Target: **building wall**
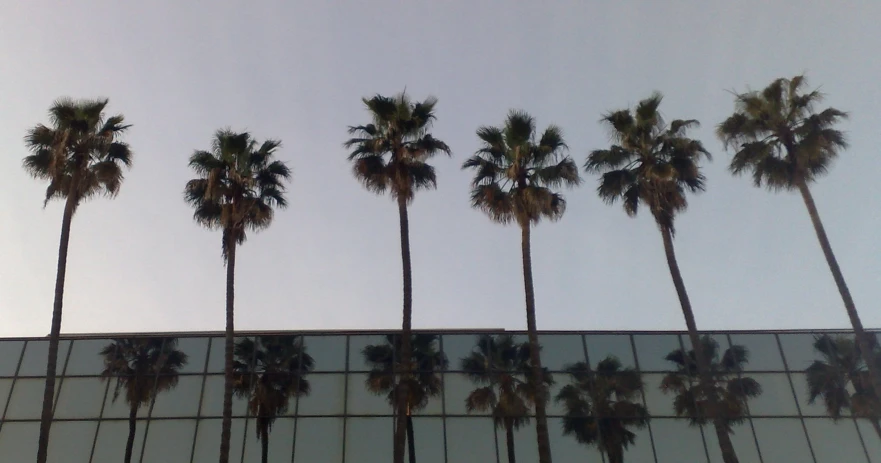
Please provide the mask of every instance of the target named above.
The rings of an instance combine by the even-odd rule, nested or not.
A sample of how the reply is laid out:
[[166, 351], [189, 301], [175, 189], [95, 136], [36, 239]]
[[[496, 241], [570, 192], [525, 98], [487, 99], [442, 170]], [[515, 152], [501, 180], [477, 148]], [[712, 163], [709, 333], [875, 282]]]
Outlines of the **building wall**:
[[[868, 420], [847, 417], [834, 421], [827, 416], [823, 402], [808, 403], [805, 370], [818, 356], [812, 345], [817, 333], [713, 333], [723, 352], [732, 344], [745, 346], [751, 355], [742, 375], [754, 378], [762, 386], [762, 394], [749, 402], [750, 417], [734, 428], [733, 440], [741, 463], [817, 462], [842, 463], [856, 462], [881, 463], [881, 438]], [[308, 353], [314, 358], [314, 369], [305, 376], [311, 386], [311, 394], [291, 401], [288, 412], [274, 423], [269, 442], [270, 461], [388, 463], [391, 459], [392, 417], [386, 398], [369, 393], [364, 386], [369, 368], [361, 354], [365, 346], [385, 342], [381, 334], [306, 333], [303, 338]], [[689, 343], [678, 333], [571, 333], [545, 333], [541, 337], [543, 363], [555, 376], [552, 396], [569, 381], [563, 367], [579, 361], [593, 365], [610, 355], [640, 372], [645, 385], [641, 400], [652, 415], [648, 427], [633, 430], [637, 437], [624, 456], [626, 462], [651, 463], [722, 462], [712, 427], [696, 427], [674, 414], [672, 397], [661, 392], [658, 385], [671, 366], [663, 357]], [[177, 348], [190, 357], [175, 388], [158, 394], [152, 404], [139, 408], [134, 460], [146, 463], [209, 462], [218, 458], [223, 382], [223, 337], [180, 335]], [[50, 444], [50, 462], [98, 462], [121, 461], [128, 432], [128, 408], [122, 396], [114, 401], [114, 382], [99, 377], [104, 367], [99, 351], [112, 340], [81, 337], [63, 340], [58, 370], [60, 377]], [[444, 332], [437, 343], [449, 360], [449, 368], [442, 375], [444, 390], [414, 417], [417, 460], [422, 463], [507, 462], [504, 431], [496, 431], [487, 414], [466, 412], [465, 398], [475, 387], [460, 370], [460, 359], [473, 350], [476, 332]], [[0, 462], [27, 461], [35, 455], [47, 349], [46, 339], [0, 340]], [[562, 433], [563, 406], [552, 401], [548, 410], [554, 458], [558, 463], [604, 461], [598, 451]], [[234, 398], [232, 461], [260, 462], [260, 446], [245, 398]], [[519, 462], [538, 461], [533, 421], [516, 432], [516, 457]]]

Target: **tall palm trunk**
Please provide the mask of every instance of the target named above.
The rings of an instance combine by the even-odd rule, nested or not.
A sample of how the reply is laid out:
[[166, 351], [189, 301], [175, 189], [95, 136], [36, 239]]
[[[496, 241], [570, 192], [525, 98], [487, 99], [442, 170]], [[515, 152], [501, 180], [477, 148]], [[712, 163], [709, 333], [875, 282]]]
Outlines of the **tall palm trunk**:
[[530, 223], [521, 223], [521, 236], [522, 258], [525, 292], [528, 339], [530, 344], [530, 360], [532, 364], [532, 375], [536, 390], [535, 410], [536, 414], [536, 427], [539, 459], [539, 463], [551, 463], [552, 459], [546, 413], [546, 403], [548, 394], [543, 379], [543, 372], [539, 352], [540, 346], [538, 341], [534, 291], [531, 264], [530, 231]]
[[[409, 225], [406, 198], [399, 196], [398, 201], [400, 225], [400, 238], [403, 273], [403, 315], [401, 341], [400, 364], [402, 365], [401, 378], [409, 378], [410, 371], [412, 316], [412, 275], [409, 240]], [[408, 380], [402, 380], [396, 400], [397, 404], [393, 448], [393, 463], [404, 463], [405, 445], [407, 428]]]
[[686, 323], [690, 340], [696, 359], [701, 386], [707, 391], [707, 398], [710, 404], [711, 415], [724, 463], [738, 463], [738, 459], [732, 442], [726, 426], [721, 417], [717, 416], [718, 412], [717, 401], [712, 390], [712, 379], [709, 373], [709, 362], [702, 347], [698, 333], [694, 316], [692, 309], [675, 255], [672, 233], [669, 227], [661, 227], [666, 257], [673, 282], [679, 299]]
[[624, 463], [624, 459], [623, 448], [619, 445], [615, 445], [615, 446], [606, 450], [606, 453], [609, 459], [609, 463]]
[[516, 463], [515, 450], [515, 441], [514, 436], [513, 423], [511, 419], [507, 418], [505, 420], [506, 442], [508, 459], [508, 463]]
[[854, 331], [861, 355], [866, 364], [869, 371], [872, 386], [877, 397], [881, 397], [881, 372], [878, 360], [873, 358], [872, 344], [869, 340], [869, 335], [865, 331], [851, 295], [830, 244], [811, 193], [804, 179], [797, 181], [797, 186], [807, 208], [814, 228], [823, 252], [845, 306], [846, 310]]
[[416, 459], [415, 438], [412, 417], [408, 411], [407, 418], [407, 436], [409, 456], [409, 463], [416, 463]]
[[129, 426], [129, 432], [126, 445], [124, 459], [124, 463], [131, 463], [131, 460], [133, 452], [133, 448], [136, 432], [136, 421], [139, 404], [136, 400], [130, 405]]
[[48, 448], [50, 429], [53, 417], [53, 406], [55, 391], [57, 361], [59, 349], [66, 267], [72, 218], [77, 205], [78, 175], [74, 174], [71, 180], [70, 191], [67, 197], [63, 214], [58, 256], [53, 309], [50, 332], [47, 366], [38, 445], [37, 463], [46, 463], [48, 455]]
[[261, 424], [260, 436], [261, 444], [261, 463], [268, 463], [268, 445], [269, 435], [268, 424]]
[[225, 237], [227, 273], [226, 280], [226, 323], [225, 340], [224, 387], [220, 452], [219, 463], [229, 463], [231, 431], [232, 399], [233, 389], [233, 361], [234, 339], [234, 287], [235, 273], [236, 243], [232, 232], [227, 232]]

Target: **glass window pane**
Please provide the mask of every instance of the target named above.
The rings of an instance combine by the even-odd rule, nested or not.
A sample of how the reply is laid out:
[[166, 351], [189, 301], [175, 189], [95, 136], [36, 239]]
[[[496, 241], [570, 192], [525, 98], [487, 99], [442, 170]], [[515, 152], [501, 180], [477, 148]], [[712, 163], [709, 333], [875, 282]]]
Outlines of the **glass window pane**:
[[391, 418], [349, 418], [346, 424], [346, 446], [345, 450], [347, 463], [387, 463], [392, 460], [393, 454], [392, 444], [393, 440], [393, 427]]
[[[192, 462], [206, 462], [217, 461], [219, 458], [221, 427], [221, 419], [204, 419], [199, 421], [198, 427], [196, 433], [195, 449]], [[243, 447], [243, 442], [245, 431], [245, 419], [233, 419], [231, 427], [230, 452], [230, 462], [238, 462], [241, 458]]]
[[[126, 400], [126, 394], [124, 389], [120, 389], [118, 396], [114, 397], [115, 395], [116, 380], [114, 378], [110, 384], [105, 397], [102, 418], [128, 418], [130, 413], [130, 407]], [[149, 404], [141, 404], [138, 410], [138, 418], [147, 418], [149, 408]]]
[[13, 382], [13, 379], [0, 379], [0, 414], [2, 414], [5, 409], [11, 390]]
[[779, 338], [788, 367], [790, 371], [805, 371], [819, 355], [814, 352], [813, 345], [816, 335], [808, 333], [799, 333], [795, 334], [778, 334]]
[[363, 352], [364, 348], [369, 345], [381, 345], [387, 342], [385, 336], [379, 335], [358, 335], [349, 337], [349, 371], [358, 371], [365, 372], [371, 369], [369, 365], [365, 362]]
[[329, 371], [340, 372], [345, 371], [346, 365], [346, 336], [305, 336], [304, 340], [306, 351], [314, 360], [314, 367], [313, 371]]
[[561, 371], [567, 366], [579, 362], [585, 362], [584, 348], [581, 335], [555, 334], [544, 334], [539, 337], [539, 342], [541, 346], [541, 356], [542, 366], [552, 371]]
[[178, 378], [178, 384], [170, 390], [162, 391], [158, 393], [155, 399], [151, 416], [153, 418], [160, 417], [195, 417], [198, 411], [199, 405], [199, 397], [201, 393], [203, 377], [199, 376], [182, 376]]
[[367, 374], [348, 374], [348, 393], [347, 414], [352, 415], [392, 415], [392, 409], [390, 404], [387, 402], [387, 394], [377, 395], [367, 390], [366, 384]]
[[111, 339], [88, 339], [86, 340], [76, 340], [72, 342], [70, 355], [65, 373], [66, 376], [87, 375], [96, 376], [101, 374], [104, 369], [104, 359], [101, 353], [102, 349], [113, 342]]
[[660, 416], [675, 417], [674, 402], [676, 395], [672, 393], [664, 393], [660, 388], [661, 383], [665, 375], [661, 374], [643, 374], [642, 376], [644, 383], [644, 393], [647, 407], [650, 415], [655, 417]]
[[812, 458], [800, 420], [791, 418], [754, 418], [753, 423], [761, 452], [763, 460], [767, 462], [811, 462]]
[[[739, 463], [761, 463], [753, 433], [749, 425], [750, 424], [733, 425], [733, 432], [730, 436], [733, 445], [736, 451]], [[714, 427], [711, 424], [703, 426], [704, 437], [710, 456], [710, 463], [723, 463], [723, 459]]]
[[557, 401], [556, 398], [562, 388], [570, 383], [569, 376], [562, 373], [557, 373], [554, 377], [555, 383], [550, 386], [550, 399], [547, 405], [546, 410], [548, 416], [562, 416], [565, 412], [565, 407], [563, 403]]
[[98, 418], [104, 398], [107, 385], [97, 377], [87, 378], [66, 378], [62, 383], [58, 401], [55, 408], [55, 418]]
[[[12, 393], [7, 408], [6, 419], [33, 419], [40, 418], [43, 400], [43, 396], [45, 387], [45, 380], [41, 379], [17, 379], [14, 384]], [[60, 388], [59, 387], [61, 381], [57, 381], [55, 389], [55, 398], [57, 399]]]
[[[19, 371], [18, 376], [32, 376], [45, 377], [48, 357], [48, 348], [49, 342], [41, 340], [31, 340], [27, 342], [24, 356]], [[70, 344], [70, 340], [61, 340], [59, 346], [58, 358], [56, 366], [56, 374], [60, 376], [63, 372]]]
[[298, 410], [298, 415], [341, 415], [343, 411], [345, 396], [345, 374], [311, 374], [306, 377], [310, 384], [310, 391], [309, 395], [301, 396], [299, 401]]
[[[127, 441], [129, 434], [128, 420], [121, 420], [105, 421], [101, 422], [98, 432], [97, 440], [95, 446], [92, 462], [97, 463], [123, 461]], [[146, 420], [137, 420], [136, 427], [135, 437], [133, 445], [133, 457], [132, 461], [139, 461], [145, 433], [146, 425]]]
[[[273, 423], [270, 430], [268, 449], [268, 461], [275, 462], [290, 462], [293, 450], [294, 428], [294, 418], [278, 418]], [[244, 463], [260, 463], [262, 455], [262, 447], [261, 442], [257, 437], [256, 420], [250, 419], [247, 424], [248, 428], [245, 440], [245, 452]]]
[[[822, 397], [818, 397], [813, 403], [809, 403], [809, 391], [806, 374], [792, 372], [790, 375], [795, 391], [796, 396], [802, 415], [806, 416], [827, 417], [827, 411]], [[844, 416], [849, 416], [851, 412], [847, 409], [842, 409], [841, 414]]]
[[48, 453], [48, 462], [53, 463], [87, 462], [91, 453], [97, 427], [97, 421], [56, 421], [52, 423]]
[[798, 416], [798, 411], [795, 402], [790, 384], [786, 374], [778, 373], [751, 373], [745, 376], [753, 378], [760, 384], [762, 392], [759, 396], [748, 401], [748, 405], [750, 412], [753, 416]]
[[[679, 343], [679, 336], [674, 334], [665, 334], [661, 335], [634, 335], [633, 337], [636, 348], [639, 365], [641, 371], [669, 371], [674, 366], [664, 358], [671, 352], [682, 348]], [[595, 365], [598, 360], [594, 360]]]
[[[482, 386], [471, 382], [466, 375], [457, 373], [444, 374], [444, 386], [446, 413], [449, 415], [469, 415], [466, 406], [466, 400], [473, 390]], [[488, 415], [491, 411], [472, 411], [470, 415]]]
[[[514, 431], [514, 452], [516, 461], [527, 462], [539, 462], [535, 424], [535, 420], [531, 420], [529, 423]], [[496, 434], [498, 442], [499, 456], [500, 461], [504, 462], [508, 461], [507, 441], [505, 428], [498, 428]], [[564, 461], [569, 460], [563, 455], [554, 455], [555, 459], [559, 461]], [[557, 430], [549, 429], [550, 434]], [[581, 462], [586, 460], [579, 459]]]
[[608, 356], [613, 356], [617, 358], [624, 367], [633, 367], [635, 366], [633, 353], [629, 335], [608, 335], [586, 334], [585, 338], [588, 356], [592, 365], [595, 365]]
[[745, 366], [745, 371], [782, 371], [785, 369], [775, 335], [771, 334], [730, 334], [731, 342], [735, 345], [740, 345], [746, 347], [748, 354], [748, 362]]
[[[579, 444], [573, 435], [563, 435], [563, 421], [559, 418], [549, 418], [548, 421], [550, 440], [554, 460], [564, 463], [601, 462], [603, 461], [596, 447]], [[646, 444], [648, 447], [648, 453], [649, 459], [645, 460], [641, 460], [635, 457], [632, 461], [644, 461], [653, 463], [651, 445], [647, 438], [648, 434], [646, 432]], [[499, 430], [498, 434], [500, 453], [506, 442], [503, 430]], [[637, 436], [636, 446], [644, 445]]]
[[143, 458], [140, 463], [189, 463], [192, 450], [192, 444], [195, 433], [195, 420], [151, 420], [147, 435]]
[[447, 461], [459, 463], [485, 463], [497, 461], [495, 431], [493, 421], [487, 417], [465, 417], [461, 418], [447, 418], [446, 425], [448, 446], [447, 451]]
[[0, 461], [7, 462], [18, 462], [33, 461], [37, 452], [37, 445], [40, 423], [38, 422], [5, 422], [0, 429]]
[[856, 421], [859, 432], [862, 437], [863, 441], [872, 463], [881, 463], [881, 429], [875, 429], [869, 421], [861, 419]]
[[[413, 438], [416, 451], [415, 453], [416, 459], [419, 463], [445, 463], [445, 457], [443, 419], [438, 418], [413, 418]], [[405, 461], [409, 461], [409, 445], [405, 449]]]
[[[0, 376], [13, 376], [21, 358], [22, 349], [24, 345], [24, 341], [2, 341], [0, 344]], [[43, 366], [45, 369], [45, 364]]]
[[846, 419], [835, 422], [828, 418], [824, 419], [805, 419], [804, 422], [808, 432], [817, 463], [866, 462], [866, 455], [861, 442], [854, 421]]
[[305, 463], [326, 462], [333, 463], [340, 462], [342, 458], [343, 438], [343, 418], [297, 418], [295, 449], [295, 463]]
[[[225, 353], [225, 337], [211, 337], [210, 342], [209, 355], [206, 373], [224, 373]], [[243, 337], [234, 337], [235, 344], [245, 338]], [[200, 370], [203, 367], [199, 366]]]
[[[177, 339], [177, 345], [176, 349], [187, 355], [187, 363], [177, 371], [181, 373], [201, 373], [205, 371], [206, 365], [206, 356], [208, 352], [208, 338], [200, 337], [182, 337]], [[223, 351], [221, 349], [221, 356]]]
[[[222, 415], [224, 384], [224, 376], [220, 375], [205, 376], [204, 391], [202, 401], [200, 417], [221, 417]], [[248, 399], [237, 395], [233, 393], [232, 406], [232, 412], [233, 416], [240, 417], [246, 416], [248, 407]]]
[[465, 335], [443, 335], [443, 349], [449, 363], [448, 371], [461, 371], [462, 367], [461, 363], [462, 359], [470, 355], [476, 344], [479, 336], [478, 334], [467, 334]]
[[652, 430], [658, 463], [673, 463], [706, 461], [706, 454], [700, 428], [689, 425], [688, 421], [683, 419], [653, 419], [650, 424]]

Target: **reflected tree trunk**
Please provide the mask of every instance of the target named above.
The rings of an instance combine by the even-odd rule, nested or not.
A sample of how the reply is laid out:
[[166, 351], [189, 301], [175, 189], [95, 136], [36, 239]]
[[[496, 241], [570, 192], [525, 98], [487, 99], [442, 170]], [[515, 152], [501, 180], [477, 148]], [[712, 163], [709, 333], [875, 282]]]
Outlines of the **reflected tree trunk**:
[[880, 440], [881, 438], [881, 420], [877, 419], [870, 419], [870, 421], [875, 431], [879, 438]]
[[262, 428], [260, 432], [261, 436], [261, 459], [262, 463], [268, 463], [268, 446], [269, 434], [268, 425], [262, 425], [261, 428]]
[[409, 456], [409, 463], [416, 463], [416, 459], [415, 438], [412, 417], [408, 410], [407, 419], [407, 432]]
[[623, 447], [619, 446], [615, 446], [607, 449], [606, 453], [609, 459], [609, 463], [624, 463]]
[[139, 402], [135, 402], [130, 405], [129, 424], [129, 432], [126, 445], [124, 457], [124, 463], [131, 463], [133, 448], [136, 432], [137, 418], [137, 414], [139, 406]]
[[508, 459], [508, 463], [516, 463], [514, 434], [512, 421], [509, 419], [505, 419], [506, 440]]

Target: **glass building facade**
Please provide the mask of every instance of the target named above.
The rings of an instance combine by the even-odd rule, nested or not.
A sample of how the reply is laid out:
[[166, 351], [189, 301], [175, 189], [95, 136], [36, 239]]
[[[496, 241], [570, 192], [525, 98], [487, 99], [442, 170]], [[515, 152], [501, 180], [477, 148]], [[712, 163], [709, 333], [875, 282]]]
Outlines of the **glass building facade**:
[[[845, 407], [837, 419], [831, 418], [821, 397], [811, 402], [806, 371], [815, 362], [831, 362], [816, 346], [822, 336], [846, 341], [848, 332], [768, 332], [706, 332], [718, 344], [720, 358], [733, 346], [743, 346], [749, 357], [730, 378], [751, 378], [761, 386], [761, 393], [749, 399], [743, 419], [732, 426], [732, 439], [741, 463], [815, 462], [820, 463], [881, 463], [881, 429], [873, 419]], [[312, 362], [297, 361], [301, 380], [309, 383], [308, 392], [291, 397], [287, 409], [272, 424], [268, 441], [269, 462], [328, 462], [387, 463], [391, 461], [393, 421], [387, 394], [370, 392], [367, 387], [372, 366], [365, 358], [365, 347], [389, 344], [384, 332], [306, 332], [302, 333], [244, 333], [236, 341], [251, 340], [269, 346], [274, 338], [295, 339]], [[676, 367], [667, 354], [691, 346], [682, 332], [545, 332], [540, 335], [542, 361], [554, 378], [547, 412], [555, 462], [602, 462], [608, 459], [593, 445], [581, 444], [574, 435], [564, 433], [567, 407], [554, 399], [571, 380], [564, 368], [580, 361], [595, 368], [601, 360], [612, 357], [639, 374], [643, 385], [632, 400], [646, 408], [650, 417], [646, 426], [630, 428], [635, 437], [624, 453], [624, 461], [640, 463], [722, 462], [712, 425], [695, 425], [675, 412], [674, 395], [661, 389], [665, 378]], [[167, 384], [137, 408], [133, 461], [145, 463], [209, 462], [218, 458], [223, 385], [223, 337], [216, 333], [202, 334], [162, 334], [163, 343], [175, 338], [175, 349], [186, 354], [186, 362], [173, 371], [176, 381], [153, 377], [152, 385]], [[129, 432], [130, 408], [124, 385], [118, 393], [116, 377], [104, 377], [106, 346], [118, 342], [119, 336], [65, 336], [59, 356], [59, 375], [49, 453], [51, 462], [121, 462]], [[435, 331], [431, 345], [449, 361], [445, 368], [430, 372], [440, 380], [441, 388], [422, 408], [414, 411], [413, 426], [417, 461], [424, 463], [508, 462], [505, 428], [496, 428], [488, 412], [469, 411], [465, 399], [478, 387], [463, 370], [461, 359], [473, 352], [479, 334], [510, 335], [518, 342], [526, 341], [523, 332]], [[48, 344], [45, 338], [0, 339], [0, 462], [30, 461], [35, 457]], [[262, 449], [247, 391], [233, 398], [232, 462], [259, 462]], [[534, 419], [513, 432], [517, 462], [537, 462]], [[159, 335], [125, 335], [132, 340], [157, 339]], [[855, 388], [843, 377], [842, 387], [851, 395]]]

